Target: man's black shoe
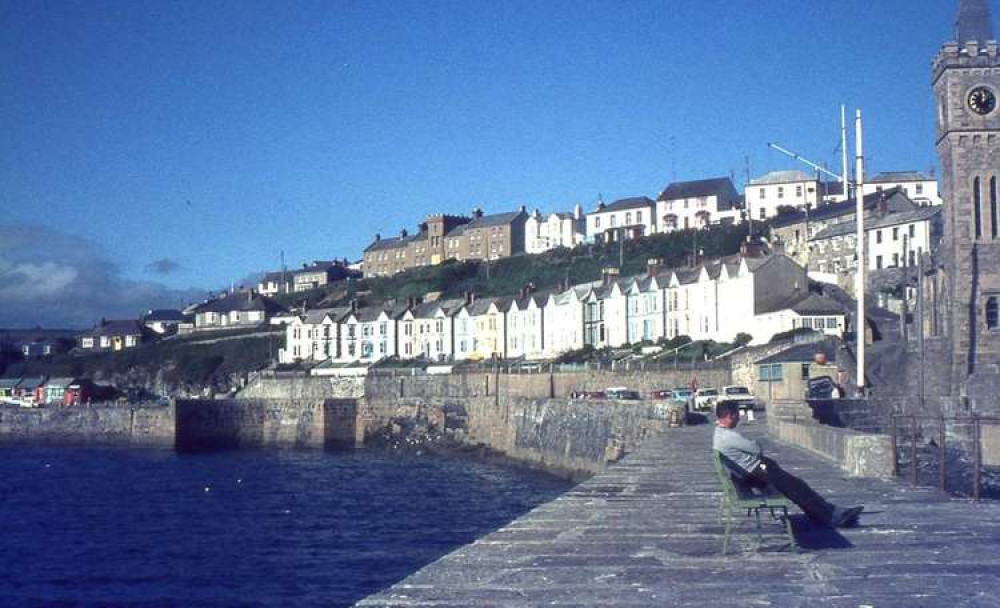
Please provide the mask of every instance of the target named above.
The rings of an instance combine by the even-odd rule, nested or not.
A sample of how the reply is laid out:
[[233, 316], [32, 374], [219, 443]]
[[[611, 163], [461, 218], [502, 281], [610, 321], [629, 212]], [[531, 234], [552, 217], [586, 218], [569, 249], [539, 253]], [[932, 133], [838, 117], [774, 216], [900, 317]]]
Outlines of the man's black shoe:
[[851, 527], [857, 524], [858, 517], [865, 507], [862, 506], [856, 506], [845, 509], [837, 509], [834, 514], [834, 518], [830, 525], [837, 528]]

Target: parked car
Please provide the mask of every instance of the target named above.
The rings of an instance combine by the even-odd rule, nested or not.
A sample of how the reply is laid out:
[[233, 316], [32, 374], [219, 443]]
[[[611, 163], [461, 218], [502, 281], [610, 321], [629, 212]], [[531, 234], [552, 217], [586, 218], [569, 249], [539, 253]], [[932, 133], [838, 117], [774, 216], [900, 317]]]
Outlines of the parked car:
[[699, 388], [694, 395], [694, 409], [697, 411], [712, 411], [719, 397], [719, 390], [715, 388]]
[[672, 390], [673, 394], [673, 399], [684, 403], [690, 407], [691, 406], [694, 393], [691, 388], [683, 387], [677, 387]]
[[609, 387], [604, 391], [608, 399], [623, 400], [639, 400], [641, 397], [638, 391], [632, 390], [626, 387]]
[[752, 392], [745, 386], [733, 385], [723, 387], [723, 388], [718, 398], [718, 402], [735, 402], [741, 410], [751, 410], [756, 409], [757, 403], [756, 399]]

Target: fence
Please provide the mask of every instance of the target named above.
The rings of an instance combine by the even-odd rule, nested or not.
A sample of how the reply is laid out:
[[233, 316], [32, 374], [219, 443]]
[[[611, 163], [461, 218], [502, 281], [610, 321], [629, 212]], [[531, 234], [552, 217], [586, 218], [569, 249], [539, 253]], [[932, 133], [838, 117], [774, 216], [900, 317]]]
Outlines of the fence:
[[1000, 417], [974, 415], [966, 416], [941, 416], [892, 414], [890, 429], [893, 452], [893, 474], [899, 477], [904, 468], [913, 486], [934, 484], [943, 491], [970, 495], [978, 502], [984, 494], [991, 498], [1000, 498], [1000, 476], [996, 470], [1000, 465]]

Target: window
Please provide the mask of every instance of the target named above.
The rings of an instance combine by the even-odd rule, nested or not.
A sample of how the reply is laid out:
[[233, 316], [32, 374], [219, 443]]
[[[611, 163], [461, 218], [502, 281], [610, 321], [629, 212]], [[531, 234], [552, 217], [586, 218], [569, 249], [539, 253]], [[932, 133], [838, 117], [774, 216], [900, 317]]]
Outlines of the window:
[[915, 191], [917, 195], [921, 195], [923, 192], [923, 184], [921, 183], [917, 183], [915, 187]]
[[599, 216], [595, 217], [595, 226], [596, 228], [600, 228], [601, 226], [601, 218], [602, 217]]
[[804, 380], [808, 380], [810, 377], [810, 363], [801, 363], [801, 378]]
[[883, 267], [883, 256], [879, 255], [877, 256], [876, 257], [876, 269], [882, 269]]
[[766, 190], [765, 188], [761, 188], [759, 192], [760, 199], [762, 199], [762, 200], [766, 198]]
[[610, 225], [611, 227], [615, 227], [616, 225], [616, 217], [615, 215], [611, 215], [610, 220]]
[[882, 231], [877, 229], [876, 234], [876, 242], [877, 244], [881, 244], [883, 242], [883, 238]]
[[892, 267], [898, 267], [899, 265], [899, 257], [900, 259], [899, 253], [893, 253], [893, 262]]
[[893, 237], [893, 241], [898, 241], [899, 239], [899, 227], [893, 227], [892, 232]]
[[983, 235], [982, 220], [982, 204], [981, 181], [977, 176], [973, 181], [973, 193], [974, 207], [973, 211], [974, 219], [975, 239], [981, 239]]
[[801, 198], [803, 193], [803, 188], [801, 185], [797, 185], [796, 188], [796, 197]]
[[642, 213], [641, 211], [637, 211], [636, 214], [636, 223], [642, 223]]
[[993, 239], [1000, 237], [1000, 232], [998, 230], [1000, 222], [1000, 208], [998, 208], [998, 201], [997, 178], [993, 176], [990, 181], [989, 193], [990, 195], [991, 222], [992, 234]]
[[915, 238], [916, 226], [915, 224], [911, 224], [908, 228], [908, 234], [911, 239]]
[[782, 199], [784, 195], [784, 188], [780, 185], [777, 189], [777, 198]]
[[837, 318], [835, 317], [831, 317], [827, 319], [827, 328], [830, 329], [837, 329], [838, 325]]
[[987, 298], [986, 305], [986, 325], [989, 330], [997, 330], [1000, 326], [1000, 318], [998, 318], [998, 300], [1000, 300], [1000, 296], [991, 296]]
[[760, 218], [761, 220], [765, 220], [767, 216], [766, 215], [766, 209], [762, 208], [759, 211]]
[[94, 344], [94, 340], [92, 337], [82, 338], [82, 347], [85, 348], [93, 348]]
[[630, 226], [631, 222], [631, 212], [626, 212], [625, 217], [625, 224]]

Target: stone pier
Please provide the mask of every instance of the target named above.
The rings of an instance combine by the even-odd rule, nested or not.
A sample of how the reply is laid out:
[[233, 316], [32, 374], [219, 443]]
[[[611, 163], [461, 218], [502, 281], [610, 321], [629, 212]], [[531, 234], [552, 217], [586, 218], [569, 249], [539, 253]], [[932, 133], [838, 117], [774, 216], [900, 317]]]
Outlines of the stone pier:
[[848, 478], [839, 466], [813, 453], [767, 440], [764, 424], [745, 426], [744, 432], [762, 438], [767, 452], [838, 504], [865, 504], [859, 527], [839, 530], [815, 528], [799, 514], [793, 519], [802, 552], [789, 552], [778, 524], [772, 524], [759, 550], [752, 551], [753, 535], [742, 535], [728, 556], [721, 556], [723, 529], [718, 519], [719, 488], [709, 457], [711, 425], [667, 430], [609, 469], [497, 531], [440, 559], [390, 588], [358, 603], [363, 607], [414, 606], [494, 607], [559, 606], [688, 606], [702, 608], [761, 606], [794, 607], [1000, 607], [996, 579], [1000, 569], [1000, 504], [952, 498], [931, 488], [911, 488], [896, 480]]

